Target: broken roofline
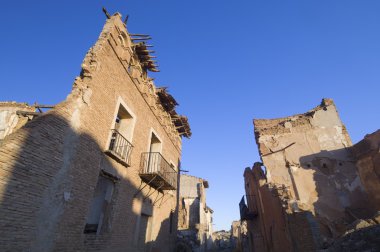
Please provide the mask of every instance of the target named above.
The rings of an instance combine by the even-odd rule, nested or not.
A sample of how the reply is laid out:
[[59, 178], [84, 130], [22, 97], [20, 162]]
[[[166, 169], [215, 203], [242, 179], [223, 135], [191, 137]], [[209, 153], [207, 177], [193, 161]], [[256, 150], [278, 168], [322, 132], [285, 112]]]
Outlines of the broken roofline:
[[175, 107], [179, 105], [173, 96], [168, 92], [167, 87], [158, 87], [160, 88], [156, 88], [156, 93], [162, 106], [165, 110], [165, 111], [169, 113], [175, 126], [177, 131], [182, 135], [183, 135], [188, 138], [190, 138], [192, 133], [191, 132], [190, 126], [188, 122], [188, 118], [184, 116], [180, 115], [178, 115], [175, 109]]
[[[169, 94], [166, 87], [158, 88], [153, 84], [153, 78], [147, 77], [147, 72], [150, 68], [145, 67], [146, 65], [145, 59], [142, 60], [136, 46], [141, 45], [141, 42], [134, 44], [132, 36], [128, 32], [126, 26], [126, 22], [122, 22], [123, 25], [117, 25], [115, 26], [119, 33], [119, 36], [113, 36], [110, 27], [105, 28], [107, 24], [103, 29], [95, 45], [88, 51], [82, 64], [82, 69], [79, 78], [76, 78], [71, 94], [77, 86], [81, 86], [77, 83], [85, 78], [92, 78], [92, 72], [96, 71], [97, 65], [96, 55], [103, 47], [102, 43], [107, 40], [112, 45], [111, 41], [115, 43], [116, 49], [115, 53], [117, 54], [121, 51], [120, 49], [129, 51], [132, 55], [127, 64], [125, 65], [125, 59], [117, 55], [124, 68], [127, 70], [129, 75], [158, 119], [163, 125], [165, 129], [172, 132], [167, 134], [175, 132], [178, 138], [184, 136], [189, 139], [192, 135], [187, 116], [180, 115], [176, 112], [175, 108], [178, 104], [172, 95]], [[44, 112], [40, 108], [54, 108], [54, 105], [41, 105], [36, 103], [32, 105], [28, 105], [27, 103], [9, 102], [0, 102], [0, 107], [2, 106], [21, 107], [26, 109], [35, 111], [37, 108], [40, 113], [28, 112], [31, 115], [39, 115]], [[141, 80], [136, 80], [129, 71], [129, 67], [132, 66], [136, 67], [138, 65], [141, 70]], [[118, 12], [111, 16], [105, 9], [103, 9], [109, 22], [118, 18], [121, 20], [122, 16]], [[147, 50], [147, 57], [151, 58], [155, 57], [149, 55], [150, 51]], [[143, 87], [142, 89], [141, 81], [149, 88]], [[149, 102], [148, 100], [152, 100], [150, 96], [154, 96], [153, 102]], [[158, 109], [165, 113], [155, 113]], [[173, 139], [173, 143], [177, 142], [177, 139]], [[140, 36], [144, 37], [144, 35], [138, 34], [134, 34]], [[167, 122], [162, 123], [163, 120], [167, 120]], [[166, 129], [168, 124], [170, 129]], [[146, 47], [151, 46], [143, 44]], [[119, 38], [118, 43], [116, 38]], [[25, 111], [20, 113], [25, 113]]]
[[127, 31], [128, 14], [123, 22], [122, 20], [122, 16], [118, 11], [111, 16], [103, 6], [103, 11], [108, 19], [112, 19], [114, 17], [119, 17], [122, 22], [125, 29], [125, 33], [127, 34], [128, 38], [122, 38], [129, 40], [130, 44], [130, 48], [137, 57], [137, 61], [141, 68], [144, 72], [141, 76], [145, 75], [147, 80], [148, 78], [154, 87], [157, 103], [161, 105], [163, 110], [168, 113], [171, 118], [171, 120], [175, 127], [175, 130], [178, 132], [179, 136], [184, 136], [189, 139], [192, 135], [189, 123], [187, 117], [182, 115], [178, 115], [174, 108], [179, 105], [172, 95], [169, 94], [166, 87], [157, 88], [154, 84], [153, 79], [147, 77], [147, 70], [154, 72], [159, 72], [158, 67], [153, 59], [157, 57], [150, 54], [156, 51], [146, 49], [153, 46], [145, 44], [145, 40], [151, 39], [150, 35], [142, 34], [132, 34]]
[[316, 107], [304, 113], [297, 114], [285, 117], [276, 118], [270, 119], [262, 119], [254, 118], [253, 121], [255, 128], [255, 132], [257, 128], [268, 128], [272, 126], [296, 119], [304, 117], [312, 117], [316, 111], [323, 109], [326, 109], [326, 107], [332, 105], [336, 106], [335, 105], [334, 101], [330, 98], [323, 98], [320, 104]]
[[195, 179], [201, 180], [203, 184], [203, 185], [205, 188], [209, 188], [209, 184], [208, 181], [202, 178], [196, 176], [185, 174], [181, 174], [181, 176], [194, 178]]
[[[291, 116], [279, 118], [269, 119], [253, 119], [255, 137], [257, 145], [260, 146], [259, 140], [260, 136], [287, 133], [291, 133], [292, 124], [299, 125], [305, 125], [310, 124], [316, 112], [322, 110], [327, 111], [328, 107], [332, 107], [338, 115], [338, 113], [335, 104], [332, 99], [328, 98], [323, 98], [320, 104], [316, 107], [302, 114], [296, 114]], [[280, 149], [276, 150], [265, 150], [259, 147], [259, 153], [261, 157], [262, 157], [283, 151], [288, 148], [296, 144], [292, 142]], [[344, 124], [343, 124], [338, 116], [337, 119], [342, 128], [343, 133], [344, 131], [345, 140], [350, 147], [352, 142]]]

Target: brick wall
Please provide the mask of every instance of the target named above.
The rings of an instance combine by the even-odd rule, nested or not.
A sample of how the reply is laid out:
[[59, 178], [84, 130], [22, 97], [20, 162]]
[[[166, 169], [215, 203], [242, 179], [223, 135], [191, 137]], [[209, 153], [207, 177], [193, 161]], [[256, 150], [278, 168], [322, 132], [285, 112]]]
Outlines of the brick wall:
[[[157, 101], [153, 82], [143, 75], [128, 72], [128, 67], [134, 56], [128, 34], [121, 20], [121, 16], [117, 14], [108, 19], [96, 44], [87, 54], [82, 65], [82, 75], [76, 78], [72, 91], [66, 100], [48, 112], [30, 122], [14, 133], [6, 137], [0, 144], [0, 195], [2, 199], [0, 213], [0, 228], [3, 232], [0, 238], [0, 250], [5, 251], [71, 251], [96, 250], [119, 251], [143, 251], [145, 247], [139, 245], [136, 239], [142, 209], [160, 196], [148, 186], [134, 198], [141, 183], [139, 173], [141, 153], [147, 152], [152, 130], [162, 139], [162, 156], [177, 165], [181, 155], [181, 139], [168, 114]], [[135, 123], [132, 141], [134, 147], [131, 156], [131, 166], [127, 167], [104, 153], [108, 146], [117, 111], [117, 105], [121, 99], [135, 115]], [[156, 251], [170, 251], [174, 245], [177, 222], [173, 223], [173, 232], [169, 232], [170, 212], [176, 210], [177, 200], [176, 192], [166, 192], [161, 205], [158, 201], [152, 208], [150, 243], [146, 245]], [[115, 178], [115, 188], [110, 206], [107, 227], [99, 234], [84, 234], [84, 228], [96, 185], [101, 171], [105, 172]], [[124, 36], [124, 45], [118, 37]], [[144, 200], [149, 193], [154, 192], [151, 196]], [[172, 219], [177, 220], [176, 211]], [[134, 64], [138, 66], [136, 59]]]

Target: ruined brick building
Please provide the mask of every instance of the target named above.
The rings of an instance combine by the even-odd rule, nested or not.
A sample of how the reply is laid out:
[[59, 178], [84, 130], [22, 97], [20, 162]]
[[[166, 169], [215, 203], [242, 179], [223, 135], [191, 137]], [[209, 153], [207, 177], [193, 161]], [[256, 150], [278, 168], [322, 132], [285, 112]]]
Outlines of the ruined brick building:
[[[240, 201], [241, 220], [247, 220], [249, 244], [251, 251], [313, 251], [330, 248], [334, 251], [340, 251], [348, 248], [352, 251], [360, 251], [370, 248], [380, 249], [380, 239], [369, 233], [378, 232], [379, 219], [376, 215], [379, 209], [380, 172], [379, 152], [380, 142], [380, 132], [367, 136], [364, 140], [353, 146], [346, 130], [340, 119], [333, 101], [329, 99], [324, 99], [320, 106], [304, 114], [296, 115], [284, 118], [265, 120], [254, 119], [255, 135], [262, 162], [256, 162], [252, 168], [246, 168], [244, 174], [246, 195]], [[363, 241], [356, 243], [350, 238], [355, 237], [356, 232], [367, 232], [367, 235], [357, 235]], [[357, 231], [358, 225], [368, 228]], [[347, 239], [349, 233], [353, 234]]]
[[231, 225], [231, 242], [233, 243], [233, 247], [238, 251], [243, 252], [249, 252], [248, 240], [247, 233], [247, 224], [246, 220], [242, 221], [238, 220], [240, 221], [233, 221]]
[[208, 181], [204, 179], [188, 175], [180, 175], [180, 193], [179, 202], [178, 225], [178, 231], [181, 243], [183, 243], [183, 247], [186, 247], [192, 251], [203, 252], [212, 249], [213, 245], [213, 240], [212, 236], [213, 232], [213, 222], [212, 218], [213, 210], [206, 204], [206, 190], [209, 186]]
[[148, 71], [158, 71], [146, 43], [147, 36], [130, 34], [118, 13], [112, 16], [107, 13], [107, 20], [97, 42], [87, 53], [83, 62], [81, 74], [75, 80], [72, 90], [67, 99], [45, 113], [35, 112], [35, 107], [17, 103], [0, 103], [0, 194], [1, 200], [0, 217], [0, 251], [86, 251], [90, 250], [109, 251], [171, 251], [175, 244], [177, 225], [177, 204], [178, 174], [180, 163], [182, 137], [190, 137], [191, 133], [186, 117], [177, 114], [175, 108], [178, 104], [165, 88], [157, 88], [148, 76]]

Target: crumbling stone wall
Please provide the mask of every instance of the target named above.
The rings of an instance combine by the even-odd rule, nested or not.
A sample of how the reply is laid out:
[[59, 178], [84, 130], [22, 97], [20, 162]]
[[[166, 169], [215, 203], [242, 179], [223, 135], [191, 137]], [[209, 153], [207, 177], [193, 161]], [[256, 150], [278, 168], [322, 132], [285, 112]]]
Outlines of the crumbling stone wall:
[[231, 238], [231, 233], [230, 231], [222, 230], [218, 230], [220, 231], [215, 231], [213, 234], [213, 239], [215, 243], [216, 252], [217, 251], [221, 251], [230, 250], [232, 249]]
[[243, 252], [248, 252], [250, 251], [248, 243], [247, 228], [247, 222], [245, 221], [233, 221], [231, 227], [231, 241], [235, 250]]
[[[246, 220], [247, 224], [247, 232], [249, 251], [291, 251], [292, 247], [291, 240], [288, 234], [283, 231], [287, 229], [287, 223], [286, 210], [287, 202], [290, 198], [288, 189], [284, 186], [280, 187], [268, 184], [265, 174], [262, 169], [261, 164], [262, 163], [256, 162], [252, 168], [246, 168], [244, 172], [245, 189], [248, 208], [248, 212], [246, 216], [242, 216], [242, 220]], [[299, 231], [304, 235], [305, 231], [298, 227]], [[303, 239], [303, 242], [307, 242], [307, 239]]]
[[[176, 193], [165, 193], [163, 201], [155, 202], [162, 194], [147, 186], [138, 194], [139, 185], [144, 185], [139, 175], [142, 152], [149, 152], [148, 145], [153, 131], [162, 141], [161, 155], [168, 161], [172, 161], [177, 170], [181, 154], [181, 138], [170, 115], [162, 106], [155, 91], [155, 84], [146, 74], [137, 57], [132, 40], [119, 13], [109, 17], [97, 42], [88, 52], [83, 62], [81, 75], [76, 78], [71, 92], [65, 101], [60, 103], [53, 109], [39, 116], [5, 138], [0, 144], [0, 172], [1, 176], [0, 191], [1, 204], [0, 211], [0, 228], [3, 232], [0, 238], [0, 251], [7, 251], [145, 251], [146, 247], [156, 251], [171, 251], [174, 247], [176, 237], [177, 201]], [[135, 118], [134, 130], [131, 140], [133, 147], [129, 167], [104, 153], [110, 147], [111, 130], [114, 126], [120, 101], [126, 105]], [[109, 202], [108, 213], [99, 234], [85, 234], [84, 229], [99, 176], [106, 176], [114, 185], [113, 197]], [[149, 227], [147, 234], [142, 232]]]
[[380, 129], [372, 134], [366, 135], [364, 139], [356, 144], [352, 148], [354, 153], [357, 161], [356, 163], [361, 180], [361, 181], [371, 200], [372, 207], [376, 210], [380, 210]]
[[206, 192], [205, 188], [205, 184], [208, 185], [208, 182], [203, 179], [194, 176], [186, 175], [181, 175], [180, 180], [180, 198], [182, 203], [182, 207], [180, 210], [180, 216], [185, 215], [185, 220], [180, 222], [179, 229], [193, 229], [197, 227], [201, 224], [206, 223]]
[[180, 175], [180, 192], [179, 217], [178, 226], [180, 241], [185, 243], [195, 251], [206, 251], [213, 246], [212, 232], [212, 216], [213, 210], [206, 205], [206, 188], [208, 188], [208, 182], [204, 179], [188, 175]]
[[[348, 134], [338, 115], [333, 101], [329, 99], [323, 99], [321, 105], [304, 114], [297, 115], [284, 118], [267, 120], [261, 119], [254, 119], [255, 135], [262, 161], [262, 165], [258, 162], [252, 170], [248, 169], [245, 173], [248, 205], [251, 210], [257, 209], [256, 217], [251, 218], [248, 223], [249, 231], [253, 230], [253, 234], [249, 234], [252, 240], [262, 240], [262, 249], [277, 251], [308, 251], [325, 248], [336, 238], [345, 232], [349, 224], [358, 218], [363, 218], [371, 214], [371, 209], [367, 208], [369, 201], [357, 172], [355, 164], [355, 159], [350, 149], [352, 144]], [[255, 230], [259, 230], [259, 236], [254, 234]]]

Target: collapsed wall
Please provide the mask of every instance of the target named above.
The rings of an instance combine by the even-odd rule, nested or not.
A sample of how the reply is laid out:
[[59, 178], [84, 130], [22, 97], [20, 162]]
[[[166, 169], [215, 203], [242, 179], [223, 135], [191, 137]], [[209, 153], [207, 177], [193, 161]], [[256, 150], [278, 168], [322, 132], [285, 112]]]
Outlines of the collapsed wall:
[[178, 211], [178, 241], [182, 246], [190, 248], [194, 251], [206, 251], [212, 248], [213, 244], [212, 233], [212, 218], [213, 210], [207, 206], [206, 199], [206, 190], [209, 186], [208, 181], [204, 179], [189, 175], [182, 174], [180, 177], [180, 193]]
[[371, 134], [365, 136], [363, 140], [353, 146], [352, 149], [357, 161], [357, 168], [360, 175], [361, 181], [366, 190], [370, 196], [371, 200], [372, 207], [376, 209], [380, 209], [380, 130], [378, 130]]
[[245, 173], [248, 207], [254, 216], [248, 226], [254, 225], [260, 234], [255, 236], [261, 243], [262, 249], [271, 250], [298, 250], [302, 251], [319, 249], [328, 247], [334, 239], [343, 234], [348, 228], [349, 224], [358, 219], [365, 218], [373, 214], [373, 208], [369, 207], [369, 200], [355, 166], [355, 159], [350, 148], [352, 144], [349, 136], [339, 117], [335, 105], [331, 99], [323, 99], [320, 105], [306, 113], [278, 119], [255, 119], [254, 123], [256, 140], [263, 164], [257, 163], [253, 169], [246, 169]]

